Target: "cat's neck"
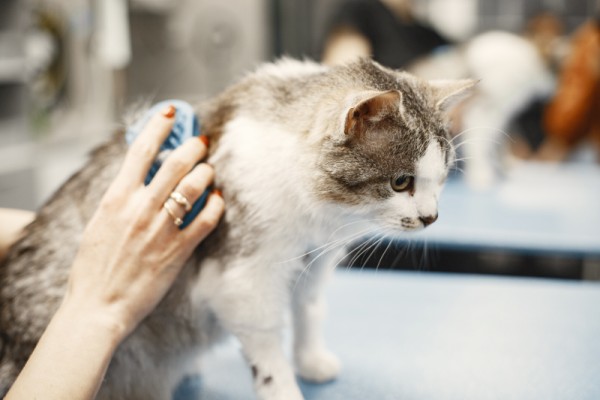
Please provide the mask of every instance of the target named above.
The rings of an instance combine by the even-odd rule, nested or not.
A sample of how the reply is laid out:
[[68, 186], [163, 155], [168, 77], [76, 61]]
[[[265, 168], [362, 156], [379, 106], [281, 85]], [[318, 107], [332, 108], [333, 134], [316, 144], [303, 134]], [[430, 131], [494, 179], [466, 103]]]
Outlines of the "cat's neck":
[[273, 218], [285, 217], [290, 218], [296, 215], [304, 218], [308, 216], [315, 200], [310, 188], [311, 176], [314, 172], [315, 156], [307, 148], [304, 138], [279, 126], [247, 117], [239, 116], [225, 124], [225, 131], [219, 143], [219, 147], [208, 161], [216, 168], [217, 174], [216, 183], [235, 196], [235, 200], [247, 207], [257, 210], [269, 210]]

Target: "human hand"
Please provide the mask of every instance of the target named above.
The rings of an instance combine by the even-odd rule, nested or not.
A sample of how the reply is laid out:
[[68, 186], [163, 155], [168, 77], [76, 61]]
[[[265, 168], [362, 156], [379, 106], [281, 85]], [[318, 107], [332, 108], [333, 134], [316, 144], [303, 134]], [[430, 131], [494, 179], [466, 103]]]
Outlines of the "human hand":
[[[71, 270], [68, 289], [63, 306], [85, 319], [93, 318], [95, 322], [102, 321], [115, 330], [119, 341], [131, 332], [156, 306], [170, 288], [184, 264], [194, 249], [216, 226], [224, 210], [223, 198], [216, 192], [211, 193], [204, 208], [183, 231], [174, 222], [185, 215], [185, 207], [168, 197], [173, 191], [180, 192], [192, 205], [213, 181], [213, 169], [206, 163], [197, 164], [206, 154], [206, 143], [196, 138], [191, 138], [171, 153], [148, 186], [144, 186], [144, 179], [163, 142], [171, 130], [174, 120], [174, 108], [170, 107], [162, 113], [154, 116], [131, 146], [119, 174], [106, 192], [96, 212], [85, 229], [79, 250]], [[167, 208], [162, 206], [168, 200]]]

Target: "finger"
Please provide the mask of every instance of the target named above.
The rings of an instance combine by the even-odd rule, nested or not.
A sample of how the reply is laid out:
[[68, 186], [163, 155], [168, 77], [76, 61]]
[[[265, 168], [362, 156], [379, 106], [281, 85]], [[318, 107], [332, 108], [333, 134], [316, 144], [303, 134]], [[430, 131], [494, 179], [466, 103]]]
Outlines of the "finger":
[[206, 154], [206, 147], [203, 142], [196, 137], [189, 139], [170, 154], [156, 174], [153, 180], [148, 186], [149, 196], [156, 206], [160, 206], [174, 189], [180, 180], [190, 172], [194, 167]]
[[224, 200], [219, 191], [213, 191], [209, 196], [206, 205], [198, 215], [180, 234], [184, 235], [186, 240], [190, 240], [194, 246], [195, 246], [213, 231], [218, 224], [222, 216], [225, 209], [225, 205]]
[[170, 243], [170, 248], [179, 249], [175, 251], [184, 259], [188, 257], [196, 246], [214, 230], [218, 224], [224, 212], [224, 202], [223, 197], [214, 190], [208, 197], [206, 204], [200, 213], [185, 229], [181, 230], [173, 222], [173, 220], [166, 211], [161, 212], [161, 216], [167, 218], [169, 223], [167, 227], [158, 223], [152, 227], [155, 232], [163, 237], [166, 243]]
[[190, 206], [197, 200], [212, 182], [214, 178], [214, 171], [213, 167], [206, 163], [202, 163], [195, 166], [191, 172], [184, 177], [182, 179], [176, 187], [174, 191], [182, 195], [189, 202]]
[[184, 177], [173, 191], [172, 195], [177, 194], [172, 198], [168, 198], [163, 206], [164, 212], [160, 217], [158, 223], [160, 226], [169, 225], [178, 225], [174, 223], [179, 219], [183, 219], [192, 206], [200, 197], [213, 180], [214, 176], [214, 171], [212, 167], [205, 163], [198, 165], [188, 174]]
[[[184, 261], [188, 258], [201, 241], [207, 237], [217, 226], [224, 212], [224, 201], [221, 195], [213, 191], [208, 197], [205, 206], [197, 217], [185, 229], [181, 230], [173, 224], [169, 227], [155, 225], [150, 229], [154, 230], [156, 235], [161, 236], [166, 244], [167, 252], [180, 261], [182, 266]], [[178, 271], [181, 269], [174, 269]]]
[[169, 135], [174, 123], [174, 118], [176, 110], [174, 106], [170, 105], [161, 112], [153, 115], [143, 129], [130, 146], [117, 179], [120, 179], [123, 183], [139, 185], [143, 183], [148, 172], [159, 151], [160, 147]]

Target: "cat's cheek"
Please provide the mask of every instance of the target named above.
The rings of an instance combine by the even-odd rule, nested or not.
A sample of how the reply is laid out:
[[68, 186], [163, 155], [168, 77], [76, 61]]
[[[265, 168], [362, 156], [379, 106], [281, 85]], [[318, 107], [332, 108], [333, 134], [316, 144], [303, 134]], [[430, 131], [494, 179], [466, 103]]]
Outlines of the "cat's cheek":
[[388, 199], [385, 203], [385, 207], [380, 216], [383, 224], [384, 225], [400, 232], [402, 231], [413, 230], [417, 228], [418, 216], [418, 212], [414, 198], [406, 193], [400, 193]]

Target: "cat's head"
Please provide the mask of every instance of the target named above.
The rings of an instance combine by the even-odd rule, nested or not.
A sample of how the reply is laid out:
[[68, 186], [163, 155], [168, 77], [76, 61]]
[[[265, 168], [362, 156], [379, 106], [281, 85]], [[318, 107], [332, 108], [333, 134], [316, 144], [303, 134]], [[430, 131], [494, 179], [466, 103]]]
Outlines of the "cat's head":
[[350, 90], [345, 93], [338, 119], [328, 134], [321, 138], [318, 166], [320, 174], [316, 189], [317, 193], [322, 199], [340, 204], [352, 213], [393, 230], [415, 230], [423, 228], [436, 220], [438, 215], [438, 198], [454, 158], [454, 151], [447, 131], [448, 119], [447, 113], [454, 104], [468, 93], [476, 82], [470, 81], [423, 81], [408, 74], [386, 69], [372, 62], [364, 60], [357, 64], [344, 67], [350, 69], [349, 73], [357, 74], [364, 88]]

